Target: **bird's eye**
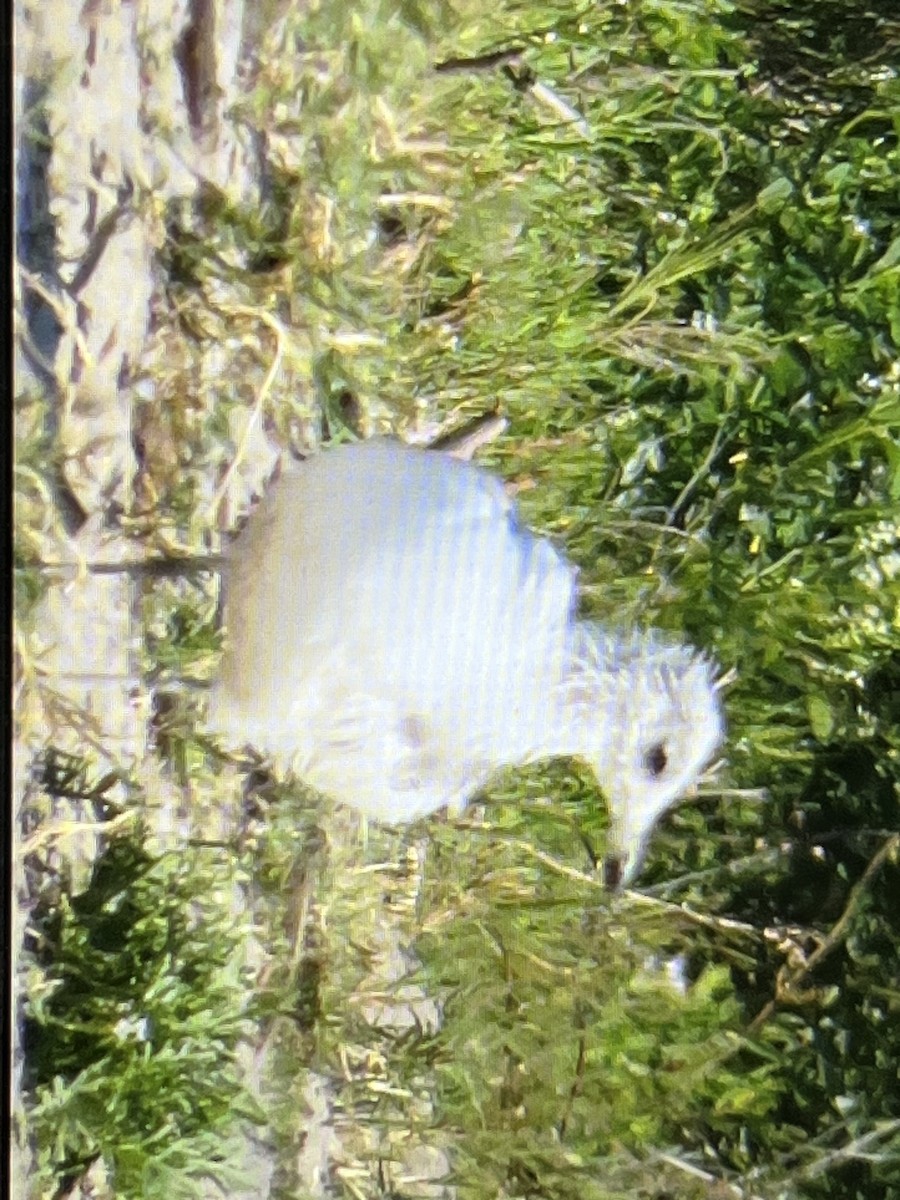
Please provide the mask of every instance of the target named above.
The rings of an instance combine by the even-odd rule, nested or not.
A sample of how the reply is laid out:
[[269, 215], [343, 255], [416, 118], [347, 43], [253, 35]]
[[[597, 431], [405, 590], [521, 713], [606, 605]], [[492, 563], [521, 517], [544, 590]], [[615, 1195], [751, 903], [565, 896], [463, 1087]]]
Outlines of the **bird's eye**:
[[666, 747], [662, 741], [650, 747], [644, 754], [643, 765], [648, 774], [655, 778], [659, 778], [665, 770], [668, 764], [668, 755]]

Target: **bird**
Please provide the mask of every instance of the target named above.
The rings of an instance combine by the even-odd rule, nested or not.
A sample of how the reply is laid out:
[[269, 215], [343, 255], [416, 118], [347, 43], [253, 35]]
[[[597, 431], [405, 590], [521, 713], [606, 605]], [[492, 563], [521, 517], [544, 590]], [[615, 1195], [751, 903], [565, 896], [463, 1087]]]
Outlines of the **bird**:
[[620, 630], [578, 617], [578, 572], [551, 540], [527, 530], [500, 480], [487, 470], [445, 454], [378, 437], [321, 451], [287, 469], [269, 489], [228, 551], [222, 585], [225, 643], [221, 665], [209, 697], [208, 727], [234, 746], [251, 746], [316, 790], [386, 825], [406, 824], [446, 808], [458, 814], [500, 769], [560, 756], [580, 758], [591, 768], [611, 810], [605, 874], [610, 886], [623, 886], [635, 877], [656, 820], [692, 786], [724, 738], [724, 716], [712, 660], [657, 630]]

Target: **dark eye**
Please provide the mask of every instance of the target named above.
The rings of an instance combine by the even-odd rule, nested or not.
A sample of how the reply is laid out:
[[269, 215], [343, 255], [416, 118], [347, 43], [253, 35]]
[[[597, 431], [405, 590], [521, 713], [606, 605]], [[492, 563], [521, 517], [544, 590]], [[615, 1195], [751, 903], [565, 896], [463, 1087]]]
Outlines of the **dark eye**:
[[654, 778], [659, 778], [665, 770], [668, 764], [668, 756], [665, 744], [661, 742], [655, 744], [645, 752], [643, 762], [644, 769]]

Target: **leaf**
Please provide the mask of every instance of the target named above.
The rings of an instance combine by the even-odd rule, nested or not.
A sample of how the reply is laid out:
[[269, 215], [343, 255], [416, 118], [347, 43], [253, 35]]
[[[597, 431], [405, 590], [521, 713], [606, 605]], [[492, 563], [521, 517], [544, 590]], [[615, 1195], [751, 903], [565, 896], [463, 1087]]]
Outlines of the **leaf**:
[[807, 706], [810, 723], [813, 733], [820, 742], [828, 742], [835, 728], [835, 719], [831, 706], [820, 696], [814, 695], [807, 698]]
[[768, 214], [777, 212], [783, 207], [794, 192], [794, 187], [788, 178], [781, 177], [765, 187], [757, 196], [757, 205], [762, 212]]

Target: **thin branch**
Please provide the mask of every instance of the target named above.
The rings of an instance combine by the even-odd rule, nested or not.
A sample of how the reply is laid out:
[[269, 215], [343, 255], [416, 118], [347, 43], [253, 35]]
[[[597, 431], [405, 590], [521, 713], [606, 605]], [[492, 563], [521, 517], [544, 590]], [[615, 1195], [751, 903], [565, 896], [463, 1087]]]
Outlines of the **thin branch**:
[[72, 562], [58, 561], [44, 561], [16, 565], [16, 570], [33, 569], [58, 574], [74, 579], [85, 574], [100, 575], [110, 575], [125, 574], [132, 578], [180, 578], [199, 572], [219, 572], [227, 565], [227, 556], [222, 554], [191, 555], [151, 559], [132, 559], [116, 561], [103, 561], [81, 560]]
[[740, 1200], [763, 1200], [756, 1193], [750, 1192], [735, 1184], [731, 1184], [700, 1168], [679, 1158], [672, 1154], [660, 1153], [655, 1156], [657, 1160], [680, 1171], [704, 1182], [713, 1185], [718, 1189], [723, 1188]]
[[846, 1145], [831, 1152], [800, 1170], [799, 1177], [805, 1179], [815, 1178], [835, 1165], [842, 1162], [862, 1160], [867, 1161], [882, 1161], [884, 1156], [874, 1154], [869, 1147], [897, 1134], [900, 1130], [900, 1120], [896, 1119], [879, 1126], [856, 1138]]
[[[831, 953], [846, 937], [866, 893], [874, 878], [888, 859], [900, 850], [900, 834], [894, 834], [886, 840], [872, 858], [862, 876], [852, 890], [845, 909], [828, 934], [800, 968], [795, 971], [782, 991], [795, 992], [827, 955]], [[756, 1034], [778, 1009], [778, 996], [769, 1000], [749, 1025], [747, 1033]]]
[[288, 340], [288, 335], [282, 323], [270, 314], [262, 310], [248, 309], [237, 305], [232, 311], [260, 320], [272, 330], [276, 338], [276, 351], [255, 401], [232, 460], [225, 473], [207, 510], [207, 519], [215, 520], [221, 503], [227, 492], [231, 479], [244, 457], [252, 432], [259, 421], [264, 405], [281, 365]]
[[436, 73], [465, 73], [471, 71], [479, 71], [490, 70], [495, 67], [518, 61], [525, 49], [525, 45], [514, 45], [509, 48], [474, 56], [464, 57], [452, 57], [434, 64], [433, 68]]

